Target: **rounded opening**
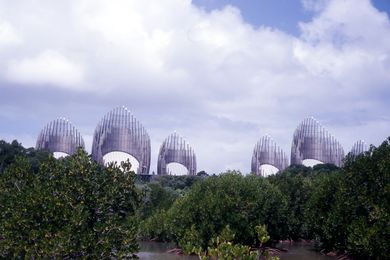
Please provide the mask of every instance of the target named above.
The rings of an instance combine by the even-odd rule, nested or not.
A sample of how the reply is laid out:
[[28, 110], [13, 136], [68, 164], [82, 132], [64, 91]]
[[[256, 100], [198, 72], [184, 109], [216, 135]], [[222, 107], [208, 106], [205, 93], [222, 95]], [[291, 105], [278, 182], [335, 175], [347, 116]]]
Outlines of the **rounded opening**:
[[188, 169], [183, 165], [179, 163], [173, 162], [168, 164], [167, 165], [167, 174], [170, 175], [180, 176], [183, 175], [188, 175]]
[[53, 152], [53, 157], [57, 159], [63, 158], [69, 156], [69, 154], [62, 152]]
[[131, 155], [127, 153], [123, 152], [114, 151], [106, 154], [103, 157], [104, 165], [106, 165], [109, 163], [113, 162], [117, 162], [117, 163], [119, 166], [122, 161], [126, 161], [128, 159], [130, 160], [131, 166], [131, 170], [137, 173], [139, 167], [139, 163], [137, 159]]
[[265, 177], [276, 174], [278, 171], [279, 173], [279, 169], [272, 165], [268, 164], [264, 164], [259, 167], [259, 171], [261, 176]]
[[312, 167], [319, 164], [323, 164], [324, 163], [320, 161], [315, 159], [307, 159], [303, 160], [302, 164], [307, 167]]

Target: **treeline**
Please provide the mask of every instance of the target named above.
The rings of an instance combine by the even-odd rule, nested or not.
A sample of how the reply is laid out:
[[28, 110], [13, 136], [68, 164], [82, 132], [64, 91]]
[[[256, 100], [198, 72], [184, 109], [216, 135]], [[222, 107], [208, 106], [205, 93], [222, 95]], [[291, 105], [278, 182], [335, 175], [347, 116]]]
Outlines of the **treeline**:
[[173, 205], [161, 205], [158, 199], [141, 221], [140, 234], [142, 238], [163, 241], [175, 241], [180, 247], [190, 251], [191, 247], [206, 249], [228, 225], [235, 235], [233, 242], [239, 244], [256, 245], [260, 243], [254, 227], [265, 224], [272, 241], [307, 239], [314, 240], [319, 249], [347, 254], [357, 259], [387, 259], [390, 253], [390, 138], [377, 148], [373, 147], [366, 153], [356, 157], [348, 156], [342, 169], [330, 164], [317, 165], [313, 167], [291, 166], [283, 172], [266, 178], [250, 175], [243, 176], [240, 172], [233, 171], [214, 176], [199, 179], [184, 196], [177, 196], [178, 192], [157, 182], [146, 185], [146, 189], [159, 190], [161, 200], [170, 200]]
[[[205, 251], [221, 253], [218, 248], [229, 246], [240, 251], [267, 242], [289, 239], [293, 240], [306, 239], [314, 240], [320, 249], [345, 253], [357, 259], [386, 259], [390, 253], [390, 138], [381, 145], [357, 157], [347, 157], [343, 168], [338, 168], [333, 165], [318, 165], [313, 167], [293, 166], [279, 174], [264, 178], [249, 174], [244, 176], [239, 172], [233, 171], [214, 176], [157, 176], [149, 183], [138, 182], [128, 163], [103, 167], [97, 164], [83, 151], [63, 159], [56, 160], [50, 154], [24, 148], [15, 141], [10, 144], [0, 140], [0, 258], [70, 258], [81, 257], [104, 258], [133, 258], [138, 249], [137, 240], [142, 239], [176, 242], [185, 252]], [[229, 243], [220, 242], [221, 237], [229, 237]]]
[[121, 167], [113, 164], [107, 167], [103, 167], [93, 161], [82, 149], [76, 154], [63, 159], [56, 159], [48, 153], [37, 152], [32, 149], [25, 149], [15, 141], [10, 144], [0, 141], [0, 163], [2, 167], [0, 174], [0, 259], [7, 259], [50, 259], [63, 258], [67, 259], [82, 258], [102, 259], [113, 258], [136, 258], [135, 254], [138, 250], [137, 234], [139, 221], [136, 214], [142, 202], [141, 190], [137, 189], [135, 185], [135, 173], [130, 170], [130, 163], [122, 163]]

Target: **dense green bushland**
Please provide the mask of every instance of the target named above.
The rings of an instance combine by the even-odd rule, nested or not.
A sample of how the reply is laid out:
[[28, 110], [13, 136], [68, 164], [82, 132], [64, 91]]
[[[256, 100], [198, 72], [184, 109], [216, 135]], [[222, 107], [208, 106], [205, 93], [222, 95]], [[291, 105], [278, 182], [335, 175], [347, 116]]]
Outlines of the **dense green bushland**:
[[342, 170], [315, 179], [315, 187], [306, 207], [308, 225], [311, 229], [314, 237], [321, 241], [323, 247], [329, 250], [333, 249], [345, 251], [359, 259], [385, 259], [389, 257], [390, 251], [390, 138], [377, 148], [372, 147], [368, 152], [355, 158], [351, 156], [348, 157]]
[[177, 199], [171, 208], [159, 211], [142, 223], [141, 233], [155, 239], [176, 241], [182, 246], [189, 243], [205, 248], [211, 240], [217, 237], [228, 224], [235, 234], [234, 242], [252, 245], [256, 242], [256, 235], [254, 229], [256, 225], [266, 224], [271, 237], [278, 239], [287, 236], [286, 214], [287, 206], [287, 201], [280, 191], [266, 180], [253, 175], [243, 176], [237, 172], [230, 172], [217, 176], [209, 177], [203, 181], [195, 183], [186, 196]]
[[141, 196], [134, 183], [134, 172], [129, 171], [130, 167], [129, 163], [122, 163], [123, 170], [116, 165], [101, 167], [80, 150], [77, 154], [66, 158], [57, 160], [51, 157], [41, 161], [38, 172], [33, 171], [31, 162], [25, 157], [17, 157], [0, 175], [0, 258], [64, 258], [87, 257], [91, 258], [130, 257], [138, 250], [137, 238], [138, 222], [135, 213], [141, 201]]
[[[312, 168], [301, 165], [293, 165], [286, 169], [283, 173], [270, 176], [267, 179], [281, 191], [288, 201], [287, 219], [288, 231], [288, 239], [296, 240], [300, 238], [307, 239], [311, 239], [314, 235], [312, 229], [307, 220], [307, 218], [311, 211], [308, 211], [308, 201], [312, 198], [313, 193], [324, 178], [331, 178], [331, 176], [336, 175], [340, 172], [340, 169], [334, 165], [328, 164], [320, 164], [322, 165], [317, 165]], [[327, 208], [332, 203], [325, 203]]]
[[37, 151], [33, 148], [25, 148], [19, 143], [15, 140], [10, 143], [0, 140], [0, 173], [4, 171], [8, 166], [15, 162], [17, 158], [22, 157], [28, 160], [31, 166], [31, 168], [34, 172], [38, 171], [40, 163], [47, 159], [49, 157], [49, 153], [42, 151]]
[[[338, 168], [333, 165], [318, 165], [314, 167], [292, 166], [281, 173], [265, 178], [233, 171], [214, 176], [157, 176], [149, 183], [134, 184], [134, 175], [127, 164], [123, 165], [124, 171], [114, 165], [103, 167], [96, 164], [84, 152], [58, 160], [47, 154], [24, 148], [16, 142], [10, 144], [0, 141], [0, 257], [75, 257], [82, 256], [95, 258], [128, 256], [132, 257], [137, 248], [137, 238], [176, 242], [186, 252], [198, 252], [207, 256], [223, 255], [228, 251], [235, 255], [257, 255], [248, 251], [251, 246], [258, 248], [261, 241], [257, 230], [260, 226], [270, 237], [270, 242], [282, 239], [312, 239], [321, 249], [346, 253], [357, 259], [387, 259], [390, 253], [390, 139], [358, 157], [347, 156], [343, 168]], [[222, 239], [228, 233], [234, 234], [228, 239]]]
[[175, 200], [187, 194], [190, 190], [193, 184], [204, 179], [204, 178], [196, 176], [176, 176], [165, 175], [161, 176], [156, 176], [149, 182], [138, 182], [138, 186], [142, 189], [143, 193], [143, 202], [139, 211], [138, 215], [141, 220], [145, 219], [158, 212], [162, 210], [167, 210], [171, 207]]
[[176, 242], [183, 248], [200, 247], [204, 249], [213, 242], [227, 225], [235, 233], [234, 242], [253, 246], [258, 242], [253, 230], [255, 226], [265, 224], [272, 240], [302, 238], [315, 240], [319, 246], [327, 251], [344, 252], [358, 259], [386, 259], [390, 254], [390, 138], [377, 148], [373, 147], [366, 153], [356, 157], [348, 156], [342, 169], [332, 165], [318, 165], [312, 168], [301, 166], [291, 166], [282, 173], [266, 178], [260, 178], [252, 175], [244, 176], [237, 172], [231, 172], [207, 178], [203, 181], [195, 183], [185, 196], [177, 198], [170, 208], [165, 207], [155, 211], [151, 216], [141, 222], [141, 234], [145, 238]]

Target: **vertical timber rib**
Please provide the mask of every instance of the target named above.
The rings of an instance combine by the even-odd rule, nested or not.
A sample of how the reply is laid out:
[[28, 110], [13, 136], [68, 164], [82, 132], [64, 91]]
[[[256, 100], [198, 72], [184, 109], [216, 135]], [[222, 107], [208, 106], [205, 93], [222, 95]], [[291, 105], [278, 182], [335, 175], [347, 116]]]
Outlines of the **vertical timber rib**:
[[368, 145], [362, 140], [357, 140], [359, 141], [355, 142], [350, 152], [353, 156], [356, 156], [365, 152], [369, 150]]
[[52, 121], [46, 125], [40, 133], [37, 140], [36, 145], [36, 150], [44, 150], [48, 151], [52, 153], [57, 152], [61, 152], [70, 155], [74, 154], [80, 146], [83, 150], [85, 147], [84, 141], [78, 130], [65, 118], [59, 118], [53, 121]]
[[265, 175], [260, 171], [260, 166], [267, 164], [276, 167], [279, 171], [283, 171], [284, 169], [288, 167], [288, 160], [287, 156], [284, 152], [273, 140], [270, 136], [266, 135], [261, 138], [257, 143], [254, 148], [251, 165], [251, 171], [257, 175]]
[[166, 138], [162, 145], [161, 145], [158, 157], [157, 174], [160, 175], [164, 175], [168, 174], [167, 171], [167, 164], [174, 162], [179, 163], [186, 167], [189, 175], [196, 175], [196, 157], [194, 152], [192, 148], [186, 143], [184, 139], [175, 132]]
[[150, 169], [151, 148], [149, 136], [144, 127], [139, 122], [130, 112], [126, 107], [118, 107], [107, 113], [96, 127], [93, 139], [92, 152], [92, 158], [103, 165], [103, 156], [111, 152], [123, 152], [129, 154], [139, 161], [139, 167], [136, 174], [148, 174]]
[[338, 141], [323, 127], [322, 127], [318, 121], [311, 117], [312, 118], [306, 118], [297, 128], [294, 133], [291, 151], [291, 164], [293, 165], [302, 164], [303, 160], [308, 159], [313, 159], [318, 160], [324, 163], [329, 163], [334, 164], [339, 167], [342, 166], [342, 161], [344, 157], [344, 150]]

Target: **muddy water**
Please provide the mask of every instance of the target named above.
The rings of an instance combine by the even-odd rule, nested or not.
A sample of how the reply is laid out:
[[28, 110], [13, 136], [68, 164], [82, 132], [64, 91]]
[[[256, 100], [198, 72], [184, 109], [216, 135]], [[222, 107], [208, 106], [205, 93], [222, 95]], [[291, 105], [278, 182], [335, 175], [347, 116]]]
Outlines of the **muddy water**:
[[[166, 253], [169, 249], [175, 248], [175, 245], [170, 243], [148, 242], [140, 242], [140, 251], [137, 255], [142, 259], [149, 260], [153, 259], [170, 260], [192, 260], [199, 259], [195, 256], [185, 256]], [[285, 244], [280, 244], [276, 246], [288, 249], [288, 252], [281, 253], [279, 256], [281, 260], [334, 260], [335, 258], [330, 257], [322, 255], [318, 252], [314, 251], [312, 245], [306, 245], [299, 243], [294, 243], [293, 245]]]

